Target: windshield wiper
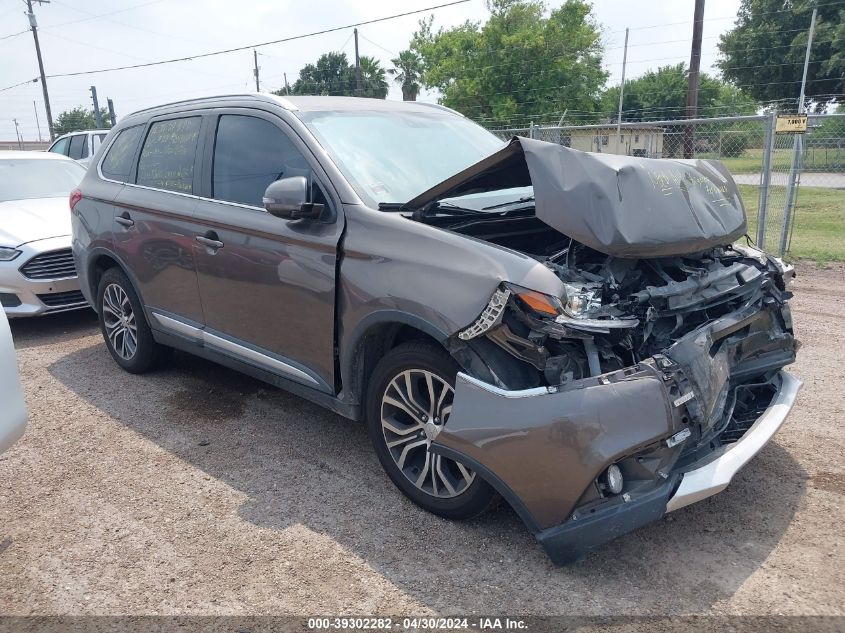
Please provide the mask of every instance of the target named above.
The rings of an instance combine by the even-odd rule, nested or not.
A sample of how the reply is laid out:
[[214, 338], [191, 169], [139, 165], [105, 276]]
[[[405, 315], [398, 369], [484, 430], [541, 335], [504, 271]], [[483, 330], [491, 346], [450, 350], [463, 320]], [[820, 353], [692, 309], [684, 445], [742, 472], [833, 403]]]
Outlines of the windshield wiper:
[[454, 215], [458, 216], [467, 215], [477, 215], [484, 212], [480, 210], [462, 207], [448, 202], [437, 201], [427, 206], [424, 210], [426, 215], [429, 215], [429, 212], [440, 213], [447, 215]]
[[378, 205], [378, 209], [387, 211], [398, 210], [402, 209], [405, 203], [391, 202], [379, 202]]
[[482, 210], [490, 210], [504, 207], [509, 206], [516, 204], [530, 202], [534, 201], [534, 196], [525, 196], [527, 197], [522, 197], [516, 200], [511, 201], [483, 207]]

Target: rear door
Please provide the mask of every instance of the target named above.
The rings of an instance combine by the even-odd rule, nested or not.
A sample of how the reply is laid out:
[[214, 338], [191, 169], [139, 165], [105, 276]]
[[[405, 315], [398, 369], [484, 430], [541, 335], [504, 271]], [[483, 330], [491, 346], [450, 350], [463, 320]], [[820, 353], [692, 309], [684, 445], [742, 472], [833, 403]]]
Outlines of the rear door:
[[[201, 143], [204, 120], [201, 114], [191, 113], [154, 118], [145, 128], [140, 153], [125, 186], [115, 198], [114, 247], [133, 275], [143, 303], [154, 313], [164, 317], [154, 318], [153, 328], [192, 332], [203, 325], [203, 314], [198, 288], [193, 246], [195, 236], [201, 228], [191, 218], [199, 200], [195, 194], [200, 177], [196, 159], [201, 153]], [[102, 164], [105, 169], [112, 150]], [[187, 330], [182, 326], [186, 323], [191, 325]]]
[[[304, 143], [279, 117], [261, 110], [235, 109], [219, 110], [209, 123], [203, 198], [196, 208], [196, 220], [203, 226], [194, 247], [209, 344], [231, 355], [298, 382], [326, 391], [333, 391], [334, 379], [335, 302], [335, 274], [338, 244], [343, 227], [341, 206], [326, 176]], [[262, 195], [271, 181], [290, 176], [305, 176], [310, 180], [313, 199], [327, 205], [322, 220], [282, 220], [263, 210]]]

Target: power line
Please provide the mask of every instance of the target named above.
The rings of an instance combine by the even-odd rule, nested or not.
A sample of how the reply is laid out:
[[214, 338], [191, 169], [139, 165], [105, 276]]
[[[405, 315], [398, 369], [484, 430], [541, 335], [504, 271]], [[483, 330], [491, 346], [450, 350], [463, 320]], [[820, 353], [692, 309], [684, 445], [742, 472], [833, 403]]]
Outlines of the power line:
[[469, 0], [455, 0], [447, 3], [424, 8], [342, 26], [325, 29], [313, 32], [270, 41], [252, 44], [193, 55], [139, 64], [76, 72], [49, 75], [48, 78], [69, 77], [140, 68], [194, 60], [224, 54], [242, 51], [265, 46], [288, 42], [347, 29], [431, 11], [437, 9], [469, 2]]

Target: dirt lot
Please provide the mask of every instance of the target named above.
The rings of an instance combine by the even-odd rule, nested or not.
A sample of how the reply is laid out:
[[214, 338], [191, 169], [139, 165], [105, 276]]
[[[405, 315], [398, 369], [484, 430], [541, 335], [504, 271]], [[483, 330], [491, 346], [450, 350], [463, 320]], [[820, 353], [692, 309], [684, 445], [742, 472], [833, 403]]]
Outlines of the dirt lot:
[[120, 372], [104, 348], [92, 312], [62, 315], [12, 324], [31, 418], [26, 437], [0, 459], [0, 614], [420, 614], [424, 613], [617, 614], [845, 614], [845, 496], [845, 266], [838, 264], [824, 270], [804, 266], [795, 285], [794, 313], [803, 348], [793, 370], [805, 383], [799, 404], [775, 440], [739, 474], [727, 491], [606, 546], [577, 565], [555, 568], [508, 508], [469, 523], [454, 524], [419, 511], [395, 491], [376, 462], [363, 429], [302, 400], [206, 362], [179, 354], [168, 369], [140, 377]]

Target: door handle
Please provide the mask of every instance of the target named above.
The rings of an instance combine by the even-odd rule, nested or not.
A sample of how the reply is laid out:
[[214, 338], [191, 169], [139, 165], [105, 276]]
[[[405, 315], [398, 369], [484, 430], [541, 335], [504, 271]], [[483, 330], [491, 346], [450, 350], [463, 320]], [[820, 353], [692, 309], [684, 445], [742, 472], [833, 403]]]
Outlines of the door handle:
[[135, 223], [131, 218], [128, 212], [123, 212], [120, 216], [115, 217], [115, 221], [120, 224], [126, 228], [131, 228]]
[[203, 235], [198, 235], [195, 239], [200, 243], [212, 250], [216, 250], [224, 246], [223, 242], [218, 239], [218, 235], [214, 231], [210, 231]]

